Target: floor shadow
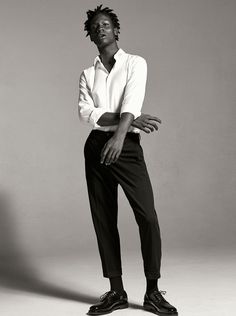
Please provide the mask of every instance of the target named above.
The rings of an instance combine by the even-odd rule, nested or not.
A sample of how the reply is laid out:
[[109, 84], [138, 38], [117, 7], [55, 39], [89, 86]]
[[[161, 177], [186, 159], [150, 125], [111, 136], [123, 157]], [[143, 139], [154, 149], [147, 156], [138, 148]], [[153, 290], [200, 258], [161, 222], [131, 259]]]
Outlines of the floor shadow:
[[97, 301], [98, 298], [86, 293], [83, 291], [75, 291], [65, 288], [63, 285], [59, 286], [46, 281], [42, 280], [39, 272], [35, 266], [31, 263], [23, 253], [18, 241], [17, 234], [17, 230], [14, 226], [14, 220], [10, 206], [10, 202], [6, 195], [0, 194], [0, 286], [2, 287], [36, 293], [42, 295], [77, 301], [82, 303], [93, 304]]
[[139, 310], [143, 310], [143, 306], [136, 303], [129, 302], [129, 307], [133, 309]]
[[26, 266], [22, 267], [16, 265], [14, 268], [4, 267], [0, 267], [0, 282], [2, 287], [18, 290], [34, 293], [47, 296], [55, 297], [63, 299], [72, 300], [80, 302], [89, 304], [93, 304], [97, 301], [98, 297], [95, 297], [91, 295], [87, 294], [82, 291], [74, 291], [61, 286], [56, 285], [49, 282], [43, 281], [38, 278], [36, 274], [35, 274], [30, 271], [25, 270]]

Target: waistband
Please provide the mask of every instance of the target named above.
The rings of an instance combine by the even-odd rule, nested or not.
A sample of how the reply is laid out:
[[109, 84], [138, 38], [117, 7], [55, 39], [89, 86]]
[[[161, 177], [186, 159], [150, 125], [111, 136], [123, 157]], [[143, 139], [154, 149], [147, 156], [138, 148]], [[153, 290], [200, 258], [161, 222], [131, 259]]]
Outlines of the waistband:
[[[115, 132], [113, 131], [107, 131], [97, 130], [95, 129], [90, 132], [90, 135], [95, 135], [93, 136], [98, 135], [103, 136], [109, 138], [113, 136]], [[141, 139], [140, 133], [131, 132], [127, 132], [126, 137], [127, 138], [133, 139], [136, 140], [140, 140], [140, 137]]]

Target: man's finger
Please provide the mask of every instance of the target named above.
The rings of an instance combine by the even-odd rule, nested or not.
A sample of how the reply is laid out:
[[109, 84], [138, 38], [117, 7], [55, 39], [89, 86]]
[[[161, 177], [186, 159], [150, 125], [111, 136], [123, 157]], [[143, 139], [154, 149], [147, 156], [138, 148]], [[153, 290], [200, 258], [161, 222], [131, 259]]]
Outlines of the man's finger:
[[118, 151], [113, 155], [112, 159], [112, 163], [115, 163], [118, 159], [120, 155], [119, 151]]
[[101, 154], [101, 158], [100, 163], [104, 163], [105, 159], [109, 149], [107, 145], [108, 144], [105, 144], [102, 150]]
[[153, 116], [151, 116], [147, 119], [156, 121], [161, 124], [162, 123], [161, 119], [158, 119], [160, 118]]
[[107, 154], [105, 160], [105, 164], [107, 165], [111, 165], [109, 164], [113, 163], [114, 158], [115, 154], [115, 152], [114, 152], [110, 149]]
[[147, 127], [152, 133], [155, 129], [155, 128], [152, 124], [148, 124], [144, 127]]
[[150, 121], [149, 121], [143, 124], [143, 127], [147, 127], [148, 128], [153, 132], [154, 130], [158, 130], [158, 124], [157, 126], [156, 121], [152, 121], [154, 120]]
[[149, 125], [150, 125], [156, 129], [157, 131], [158, 129], [158, 124], [157, 126], [156, 121], [152, 120], [150, 122], [149, 120]]
[[143, 117], [144, 117], [144, 121], [149, 122], [147, 121], [153, 120], [161, 124], [162, 123], [161, 119], [155, 116], [150, 115], [148, 114], [144, 114]]
[[150, 133], [150, 129], [148, 127], [144, 127], [142, 130], [146, 133]]

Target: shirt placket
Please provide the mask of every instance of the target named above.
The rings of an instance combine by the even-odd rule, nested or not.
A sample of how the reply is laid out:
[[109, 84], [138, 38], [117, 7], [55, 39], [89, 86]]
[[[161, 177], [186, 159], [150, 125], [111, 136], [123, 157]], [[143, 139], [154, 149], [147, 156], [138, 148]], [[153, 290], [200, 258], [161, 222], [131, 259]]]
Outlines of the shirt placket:
[[105, 87], [105, 94], [106, 104], [106, 108], [109, 112], [112, 111], [111, 105], [110, 102], [110, 86], [111, 74], [113, 70], [112, 68], [110, 72], [107, 71], [107, 70], [103, 64], [104, 70], [106, 72]]
[[[113, 110], [113, 106], [114, 105], [110, 104], [110, 83], [112, 78], [112, 74], [114, 71], [115, 64], [109, 73], [108, 71], [103, 64], [102, 62], [100, 65], [105, 73], [106, 74], [105, 81], [105, 103], [106, 109], [108, 112], [112, 112]], [[114, 92], [115, 94], [115, 91]]]
[[110, 78], [109, 73], [107, 73], [106, 82], [105, 88], [106, 90], [106, 109], [108, 109], [108, 107], [110, 111], [109, 105], [109, 84]]

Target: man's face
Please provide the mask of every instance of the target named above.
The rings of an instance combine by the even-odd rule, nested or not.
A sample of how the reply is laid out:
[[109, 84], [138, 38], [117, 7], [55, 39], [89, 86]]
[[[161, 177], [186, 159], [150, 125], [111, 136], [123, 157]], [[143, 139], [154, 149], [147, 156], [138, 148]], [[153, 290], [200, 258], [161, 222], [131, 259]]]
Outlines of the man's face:
[[100, 13], [100, 14], [96, 15], [91, 22], [90, 29], [90, 39], [96, 44], [98, 48], [101, 48], [106, 46], [116, 41], [116, 35], [118, 35], [118, 29], [113, 26], [113, 22], [111, 20], [109, 16]]

